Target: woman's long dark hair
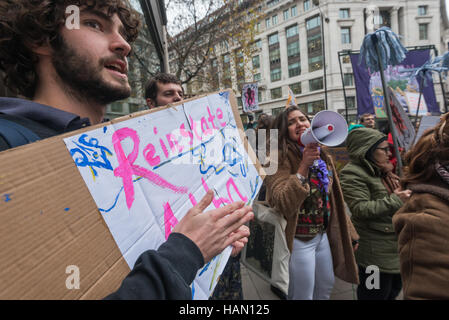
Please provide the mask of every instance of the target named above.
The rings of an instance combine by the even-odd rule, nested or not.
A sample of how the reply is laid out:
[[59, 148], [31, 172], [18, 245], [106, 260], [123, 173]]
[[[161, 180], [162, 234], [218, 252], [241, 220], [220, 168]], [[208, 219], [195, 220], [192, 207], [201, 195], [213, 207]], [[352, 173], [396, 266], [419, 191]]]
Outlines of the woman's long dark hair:
[[[290, 106], [277, 115], [274, 121], [272, 128], [278, 130], [278, 136], [279, 140], [278, 145], [279, 159], [279, 163], [282, 163], [285, 159], [287, 155], [289, 149], [293, 151], [302, 160], [302, 154], [299, 143], [296, 141], [292, 141], [289, 137], [288, 126], [288, 116], [291, 112], [296, 111], [300, 111], [307, 119], [311, 124], [311, 120], [307, 114], [302, 111], [299, 107], [295, 106]], [[321, 148], [321, 158], [327, 163], [327, 154], [323, 148]]]
[[279, 163], [283, 162], [286, 156], [289, 149], [293, 150], [300, 157], [302, 157], [300, 150], [299, 142], [293, 141], [289, 138], [288, 126], [288, 116], [291, 112], [295, 111], [299, 111], [310, 121], [309, 117], [301, 111], [299, 107], [295, 106], [291, 106], [286, 108], [280, 113], [276, 117], [273, 124], [273, 129], [278, 129], [278, 136], [279, 140], [278, 143], [279, 159]]
[[400, 181], [404, 188], [408, 183], [422, 183], [427, 182], [437, 176], [437, 174], [434, 166], [437, 161], [444, 162], [449, 161], [449, 113], [444, 114], [440, 122], [440, 123], [433, 128], [425, 131], [413, 148], [409, 150], [405, 156], [405, 161], [407, 165], [404, 169], [405, 174], [403, 179]]

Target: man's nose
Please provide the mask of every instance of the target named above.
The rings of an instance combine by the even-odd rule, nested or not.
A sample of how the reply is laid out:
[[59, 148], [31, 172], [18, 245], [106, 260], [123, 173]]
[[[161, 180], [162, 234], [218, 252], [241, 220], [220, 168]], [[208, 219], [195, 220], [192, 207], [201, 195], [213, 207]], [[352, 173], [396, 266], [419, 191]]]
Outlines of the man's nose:
[[174, 100], [176, 102], [183, 100], [182, 99], [181, 95], [177, 93], [175, 93]]
[[118, 32], [114, 32], [111, 42], [111, 49], [113, 52], [120, 53], [121, 56], [126, 57], [128, 56], [131, 50], [131, 46], [124, 37], [123, 35]]

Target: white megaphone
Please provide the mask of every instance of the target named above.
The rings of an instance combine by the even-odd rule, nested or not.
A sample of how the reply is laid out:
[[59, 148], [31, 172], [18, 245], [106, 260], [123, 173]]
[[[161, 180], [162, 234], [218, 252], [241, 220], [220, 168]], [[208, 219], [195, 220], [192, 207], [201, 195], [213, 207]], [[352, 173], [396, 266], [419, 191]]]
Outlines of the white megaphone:
[[337, 146], [344, 142], [348, 134], [348, 126], [343, 116], [336, 112], [327, 110], [324, 110], [317, 113], [314, 117], [309, 128], [301, 135], [300, 142], [304, 146], [310, 143], [318, 143], [330, 147]]

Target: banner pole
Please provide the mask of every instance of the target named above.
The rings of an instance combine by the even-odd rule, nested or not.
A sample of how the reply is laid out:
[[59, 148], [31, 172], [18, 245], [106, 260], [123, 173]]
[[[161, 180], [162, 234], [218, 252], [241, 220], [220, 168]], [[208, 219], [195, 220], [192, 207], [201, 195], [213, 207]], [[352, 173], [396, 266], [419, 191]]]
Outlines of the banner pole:
[[380, 70], [379, 70], [381, 78], [382, 85], [384, 98], [384, 103], [387, 113], [390, 130], [392, 134], [393, 142], [394, 149], [397, 160], [397, 164], [398, 174], [400, 177], [402, 174], [402, 160], [399, 152], [398, 143], [395, 125], [394, 125], [390, 103], [389, 95], [388, 95], [386, 82], [384, 74], [384, 67], [381, 56], [377, 37], [374, 34], [371, 38], [374, 45], [379, 63]]
[[[445, 93], [443, 81], [441, 75], [441, 73], [439, 73], [439, 78], [441, 90], [442, 90], [443, 102], [445, 113], [449, 112], [448, 111], [448, 108], [446, 99], [446, 95]], [[441, 108], [440, 111], [441, 113]]]
[[346, 122], [349, 123], [348, 118], [348, 112], [347, 99], [345, 87], [344, 78], [342, 67], [341, 58], [341, 52], [339, 52], [338, 55], [339, 64], [341, 77], [342, 81], [343, 92], [345, 105], [345, 114]]
[[418, 116], [420, 108], [420, 104], [423, 93], [423, 86], [424, 78], [422, 75], [421, 78], [419, 92], [419, 97], [418, 102], [417, 109], [415, 117], [415, 131], [416, 133], [418, 129], [417, 125], [418, 121]]

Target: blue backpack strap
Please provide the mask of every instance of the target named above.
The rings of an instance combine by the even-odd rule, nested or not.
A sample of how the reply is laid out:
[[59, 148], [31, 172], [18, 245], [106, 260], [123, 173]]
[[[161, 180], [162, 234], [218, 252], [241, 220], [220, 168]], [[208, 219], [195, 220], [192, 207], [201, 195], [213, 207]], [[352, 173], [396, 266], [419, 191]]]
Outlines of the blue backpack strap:
[[0, 134], [4, 139], [10, 146], [12, 148], [22, 145], [37, 141], [42, 139], [34, 133], [34, 132], [27, 128], [21, 125], [9, 120], [4, 119], [0, 119]]

